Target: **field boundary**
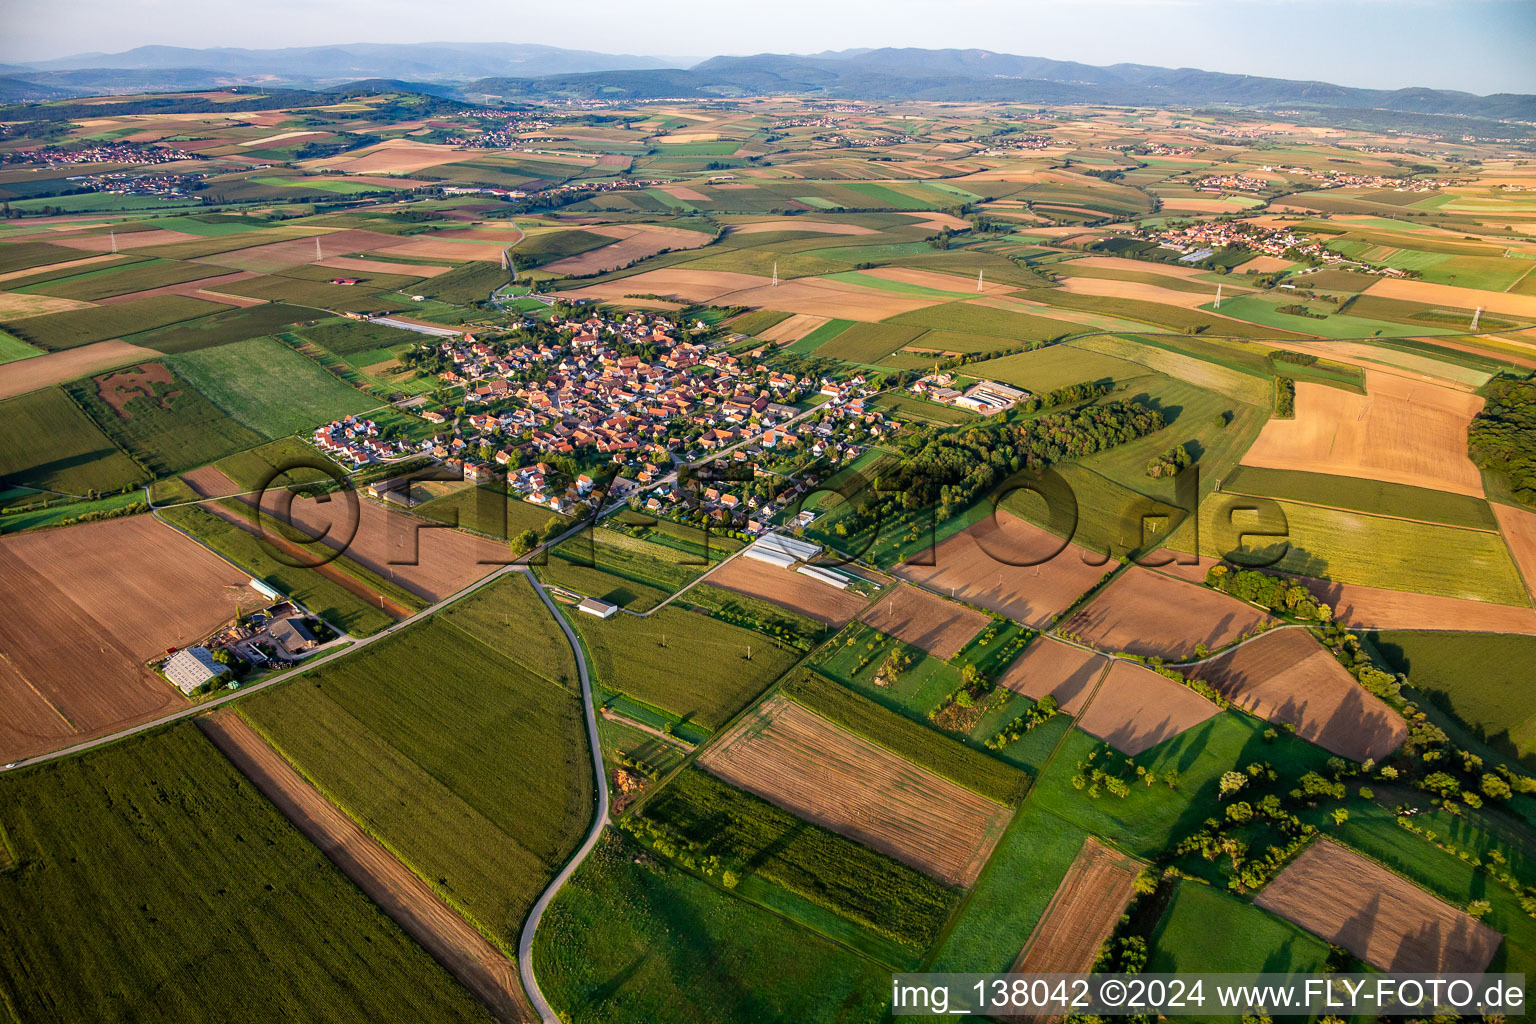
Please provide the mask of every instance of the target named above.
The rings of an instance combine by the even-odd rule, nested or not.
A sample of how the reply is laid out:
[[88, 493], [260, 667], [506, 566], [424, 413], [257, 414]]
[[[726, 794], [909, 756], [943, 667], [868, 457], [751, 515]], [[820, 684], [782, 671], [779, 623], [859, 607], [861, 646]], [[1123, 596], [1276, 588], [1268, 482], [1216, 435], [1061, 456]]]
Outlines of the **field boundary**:
[[528, 1008], [517, 985], [511, 961], [434, 892], [431, 887], [300, 774], [260, 733], [235, 711], [227, 710], [196, 718], [199, 728], [243, 776], [377, 905], [461, 982], [500, 1022], [524, 1021]]

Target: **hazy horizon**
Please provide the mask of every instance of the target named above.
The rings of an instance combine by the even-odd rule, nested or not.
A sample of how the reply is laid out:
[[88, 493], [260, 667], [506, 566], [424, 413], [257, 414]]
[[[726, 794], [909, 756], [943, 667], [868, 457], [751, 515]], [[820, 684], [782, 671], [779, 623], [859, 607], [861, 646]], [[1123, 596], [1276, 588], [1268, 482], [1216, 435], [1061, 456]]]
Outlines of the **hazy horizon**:
[[495, 42], [530, 43], [615, 54], [704, 57], [768, 52], [795, 53], [878, 47], [973, 48], [1101, 65], [1125, 62], [1388, 89], [1416, 86], [1467, 91], [1536, 93], [1536, 0], [1226, 0], [1019, 0], [951, 0], [939, 19], [922, 0], [888, 0], [877, 15], [850, 0], [782, 0], [766, 19], [749, 10], [678, 0], [656, 0], [642, 8], [592, 3], [573, 27], [569, 9], [508, 11], [488, 0], [465, 0], [455, 8], [460, 20], [422, 25], [422, 7], [399, 0], [342, 0], [319, 9], [293, 0], [264, 0], [223, 13], [217, 26], [186, 0], [149, 0], [135, 4], [74, 0], [63, 18], [58, 3], [11, 0], [0, 62], [44, 61], [93, 52], [112, 54], [147, 45], [260, 49], [364, 43], [454, 42], [455, 27]]

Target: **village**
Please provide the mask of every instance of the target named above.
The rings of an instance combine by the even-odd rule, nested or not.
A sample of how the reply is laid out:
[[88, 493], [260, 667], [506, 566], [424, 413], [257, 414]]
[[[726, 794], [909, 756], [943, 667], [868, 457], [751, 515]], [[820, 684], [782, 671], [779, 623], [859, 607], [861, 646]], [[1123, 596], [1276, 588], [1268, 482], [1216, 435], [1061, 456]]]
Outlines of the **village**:
[[[503, 487], [509, 495], [565, 515], [592, 515], [606, 499], [649, 493], [634, 502], [648, 513], [760, 535], [780, 513], [831, 469], [861, 456], [869, 445], [893, 434], [897, 425], [867, 401], [878, 391], [862, 373], [844, 381], [783, 372], [690, 339], [691, 332], [665, 316], [641, 313], [554, 317], [547, 325], [526, 319], [506, 337], [490, 342], [468, 334], [421, 346], [417, 364], [435, 370], [442, 383], [463, 390], [457, 408], [425, 408], [418, 416], [437, 431], [417, 441], [364, 416], [347, 417], [318, 427], [309, 438], [319, 451], [351, 469], [427, 457], [477, 485]], [[1011, 406], [1024, 393], [993, 384], [1000, 392], [960, 399], [980, 410]], [[409, 506], [410, 489], [382, 480], [371, 486], [373, 497]]]

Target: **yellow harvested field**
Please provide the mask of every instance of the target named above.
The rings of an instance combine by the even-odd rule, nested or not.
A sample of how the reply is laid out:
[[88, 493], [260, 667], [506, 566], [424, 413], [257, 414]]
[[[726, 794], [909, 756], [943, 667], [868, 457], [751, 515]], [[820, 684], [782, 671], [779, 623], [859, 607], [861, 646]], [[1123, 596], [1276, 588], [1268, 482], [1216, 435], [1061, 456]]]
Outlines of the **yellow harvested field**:
[[1079, 728], [1127, 755], [1134, 756], [1178, 735], [1216, 715], [1221, 709], [1187, 687], [1152, 670], [1130, 661], [1114, 659], [1076, 723]]
[[[128, 250], [178, 242], [201, 241], [200, 236], [166, 229], [153, 229], [144, 231], [116, 233], [115, 238], [116, 249]], [[50, 240], [60, 245], [86, 250], [104, 251], [113, 248], [113, 235], [109, 234], [75, 234]]]
[[1496, 931], [1370, 859], [1329, 840], [1319, 839], [1312, 844], [1258, 894], [1254, 903], [1343, 948], [1379, 970], [1415, 973], [1480, 973], [1488, 967], [1503, 937]]
[[1240, 269], [1245, 272], [1250, 271], [1257, 273], [1268, 273], [1284, 271], [1291, 266], [1292, 262], [1279, 257], [1264, 255], [1259, 255], [1241, 264]]
[[828, 322], [830, 318], [805, 314], [795, 314], [757, 335], [762, 340], [774, 343], [785, 344], [800, 340]]
[[71, 380], [101, 370], [142, 361], [162, 358], [163, 353], [130, 344], [118, 339], [113, 339], [6, 363], [0, 377], [0, 399], [10, 398], [23, 393]]
[[414, 238], [398, 244], [372, 249], [376, 253], [394, 258], [443, 259], [458, 261], [500, 261], [507, 246], [499, 242], [468, 239], [441, 238], [428, 235]]
[[1385, 370], [1365, 369], [1366, 395], [1362, 396], [1323, 385], [1297, 381], [1294, 420], [1270, 419], [1241, 461], [1245, 465], [1367, 478], [1479, 496], [1484, 494], [1481, 474], [1467, 456], [1467, 429], [1472, 418], [1482, 407], [1483, 399], [1467, 392], [1408, 378]]
[[450, 267], [425, 264], [406, 264], [352, 257], [336, 257], [320, 261], [314, 265], [332, 269], [356, 271], [366, 273], [391, 274], [423, 277], [428, 278], [437, 276], [448, 271]]
[[861, 620], [881, 632], [899, 639], [943, 660], [951, 658], [987, 625], [989, 620], [986, 615], [913, 586], [899, 585], [862, 616]]
[[817, 278], [800, 278], [783, 282], [777, 287], [770, 287], [765, 280], [762, 286], [724, 293], [720, 298], [729, 300], [721, 304], [741, 305], [790, 312], [866, 321], [879, 321], [898, 314], [923, 308], [945, 301], [942, 297], [918, 297]]
[[1068, 265], [1074, 267], [1089, 267], [1110, 270], [1119, 270], [1184, 279], [1198, 278], [1210, 272], [1199, 268], [1173, 265], [1109, 256], [1090, 256], [1073, 260]]
[[316, 161], [313, 166], [327, 167], [349, 173], [384, 173], [407, 174], [448, 163], [475, 158], [476, 154], [451, 147], [434, 145], [401, 139], [392, 139], [376, 146]]
[[1207, 682], [1235, 705], [1267, 720], [1292, 726], [1296, 734], [1314, 744], [1358, 762], [1370, 758], [1382, 760], [1401, 745], [1407, 735], [1404, 720], [1378, 698], [1366, 691], [1327, 650], [1304, 630], [1282, 629], [1268, 633], [1192, 670], [1190, 674]]
[[946, 228], [953, 230], [965, 230], [971, 226], [968, 221], [954, 215], [935, 211], [923, 211], [919, 212], [903, 212], [907, 216], [916, 218], [918, 222], [914, 226], [939, 230]]
[[[873, 229], [855, 224], [836, 223], [813, 220], [801, 217], [790, 218], [780, 218], [733, 225], [730, 231], [734, 234], [749, 234], [787, 231], [842, 235], [877, 234]], [[726, 188], [731, 186], [718, 184], [717, 188]], [[735, 187], [757, 187], [749, 185]]]
[[1384, 278], [1366, 290], [1365, 294], [1383, 298], [1396, 299], [1471, 310], [1481, 307], [1487, 312], [1536, 318], [1536, 295], [1463, 288], [1420, 281]]
[[286, 132], [258, 139], [244, 141], [236, 144], [240, 147], [246, 148], [264, 146], [272, 143], [300, 137], [329, 134], [327, 131], [308, 130]]
[[902, 578], [1037, 629], [1044, 628], [1110, 570], [1103, 558], [1002, 510], [942, 542], [921, 560], [933, 564], [904, 563], [893, 572]]
[[1177, 306], [1188, 309], [1197, 309], [1213, 300], [1213, 294], [1177, 291], [1139, 282], [1085, 277], [1065, 277], [1061, 284], [1063, 290], [1071, 294], [1119, 298]]
[[1197, 643], [1216, 650], [1263, 623], [1277, 621], [1253, 606], [1204, 587], [1132, 565], [1063, 626], [1061, 632], [1104, 650], [1181, 660], [1195, 657]]
[[1091, 835], [1087, 838], [1015, 962], [1011, 973], [1089, 973], [1101, 946], [1109, 938], [1135, 891], [1135, 884], [1144, 864], [1107, 846]]
[[78, 300], [35, 294], [0, 291], [0, 320], [17, 320], [41, 315], [91, 307], [94, 303]]
[[541, 269], [553, 274], [566, 275], [587, 275], [620, 268], [665, 250], [683, 250], [703, 247], [714, 239], [707, 233], [653, 225], [593, 225], [584, 230], [612, 237], [617, 241], [602, 247], [552, 262]]
[[910, 285], [965, 294], [995, 294], [1006, 293], [1013, 290], [1011, 286], [984, 281], [979, 292], [973, 279], [946, 273], [907, 268], [883, 267], [865, 271], [868, 276]]
[[694, 270], [678, 267], [650, 271], [630, 277], [575, 289], [562, 293], [571, 297], [605, 300], [619, 299], [631, 294], [672, 296], [681, 301], [708, 302], [724, 294], [767, 285], [770, 279], [754, 275], [718, 271]]
[[852, 839], [952, 885], [970, 885], [1003, 833], [1011, 812], [1006, 807], [921, 768], [878, 745], [846, 731], [781, 695], [775, 695], [748, 714], [734, 730], [700, 754], [698, 764], [717, 777], [814, 823]]
[[1015, 660], [998, 679], [998, 685], [1014, 692], [1024, 694], [1037, 701], [1047, 695], [1054, 697], [1062, 711], [1074, 716], [1079, 713], [1099, 678], [1108, 666], [1107, 657], [1044, 635], [1031, 643], [1022, 656]]

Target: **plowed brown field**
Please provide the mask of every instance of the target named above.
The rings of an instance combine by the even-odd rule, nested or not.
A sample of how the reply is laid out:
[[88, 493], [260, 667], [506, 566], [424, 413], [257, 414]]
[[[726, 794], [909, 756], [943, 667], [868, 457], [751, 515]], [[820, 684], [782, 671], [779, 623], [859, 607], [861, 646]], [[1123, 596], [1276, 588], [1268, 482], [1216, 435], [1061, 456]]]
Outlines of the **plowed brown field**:
[[[999, 511], [995, 519], [986, 519], [940, 543], [932, 552], [932, 565], [905, 563], [893, 571], [900, 577], [1038, 629], [1048, 625], [1110, 570], [1108, 565], [1090, 564], [1084, 559], [1100, 560], [1098, 556], [1070, 542], [1063, 548], [1063, 540], [1015, 516]], [[1036, 565], [1020, 565], [1041, 559], [1047, 559]]]
[[981, 613], [912, 586], [898, 585], [889, 595], [862, 615], [861, 619], [872, 627], [945, 660], [949, 659], [988, 624], [988, 617]]
[[537, 1019], [524, 997], [512, 962], [448, 906], [423, 881], [314, 788], [237, 713], [225, 710], [196, 718], [201, 729], [247, 779], [377, 905], [418, 942], [491, 1011], [500, 1022], [529, 1021]]
[[1046, 636], [1038, 637], [1007, 669], [998, 680], [998, 685], [1037, 700], [1047, 695], [1053, 696], [1066, 714], [1077, 715], [1108, 664], [1107, 658]]
[[248, 577], [185, 537], [146, 515], [0, 538], [0, 687], [0, 760], [11, 761], [71, 745], [186, 706], [182, 695], [143, 664], [168, 648], [194, 642], [234, 615], [237, 602], [247, 595]]
[[[346, 501], [333, 499], [324, 503], [297, 497], [291, 503], [292, 522], [312, 536], [325, 537], [325, 544], [338, 549], [363, 566], [433, 603], [473, 583], [511, 560], [509, 546], [385, 508], [369, 500], [360, 498], [354, 534]], [[287, 491], [273, 490], [262, 497], [263, 524], [270, 533], [280, 529], [269, 517], [279, 514], [279, 502]]]
[[1087, 973], [1092, 967], [1098, 951], [1111, 934], [1134, 893], [1136, 879], [1142, 868], [1141, 862], [1112, 849], [1090, 836], [1084, 843], [1012, 968], [1012, 973]]
[[914, 765], [881, 747], [847, 732], [782, 696], [771, 697], [744, 719], [737, 727], [698, 757], [700, 764], [718, 777], [817, 824], [869, 846], [949, 884], [971, 884], [1005, 829], [1010, 810]]
[[1272, 617], [1250, 605], [1208, 589], [1133, 565], [1062, 626], [1064, 631], [1102, 649], [1181, 660], [1194, 657], [1197, 642], [1216, 650]]
[[1323, 748], [1356, 761], [1385, 758], [1406, 739], [1406, 725], [1396, 713], [1362, 687], [1327, 650], [1303, 630], [1283, 629], [1266, 634], [1190, 671], [1193, 676], [1205, 680], [1236, 705], [1267, 720], [1290, 724], [1299, 736]]
[[1529, 593], [1536, 599], [1536, 513], [1500, 504], [1494, 503], [1492, 507], [1507, 545], [1517, 565]]
[[66, 381], [103, 369], [143, 360], [161, 358], [161, 353], [114, 339], [7, 363], [0, 377], [0, 400]]
[[1349, 626], [1382, 629], [1420, 630], [1433, 629], [1514, 633], [1536, 635], [1536, 610], [1484, 602], [1301, 578], [1310, 592], [1333, 607], [1336, 620]]
[[868, 603], [868, 599], [850, 591], [844, 591], [790, 569], [785, 569], [750, 558], [736, 557], [722, 565], [706, 578], [707, 583], [733, 592], [769, 601], [823, 623], [840, 627], [855, 617]]
[[1502, 941], [1502, 935], [1368, 858], [1327, 840], [1318, 840], [1306, 849], [1259, 894], [1254, 902], [1352, 953], [1373, 966], [1386, 971], [1435, 973], [1484, 971]]
[[1130, 661], [1114, 660], [1077, 722], [1078, 727], [1128, 755], [1136, 755], [1180, 734], [1217, 714], [1220, 709], [1187, 687], [1156, 672]]

